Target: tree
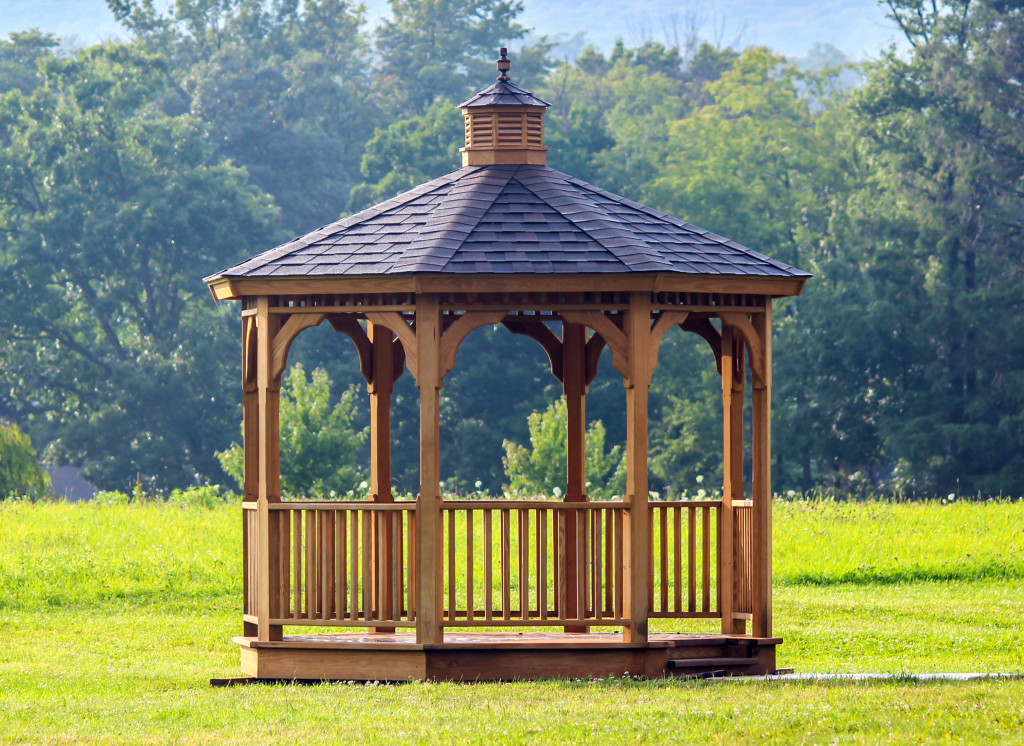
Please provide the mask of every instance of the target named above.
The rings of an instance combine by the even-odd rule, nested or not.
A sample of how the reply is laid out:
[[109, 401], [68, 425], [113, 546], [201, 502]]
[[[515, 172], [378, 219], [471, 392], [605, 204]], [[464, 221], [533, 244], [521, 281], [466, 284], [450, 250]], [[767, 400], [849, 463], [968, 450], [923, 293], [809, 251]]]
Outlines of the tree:
[[376, 31], [376, 49], [380, 57], [380, 72], [377, 82], [384, 108], [393, 115], [424, 114], [436, 100], [462, 101], [478, 89], [482, 81], [494, 77], [494, 65], [499, 45], [508, 46], [525, 35], [525, 29], [515, 20], [523, 9], [520, 0], [389, 0], [392, 17], [383, 21]]
[[39, 465], [36, 452], [30, 440], [15, 423], [0, 422], [0, 500], [14, 496], [25, 496], [40, 497], [44, 496], [50, 483], [48, 475]]
[[19, 300], [4, 305], [0, 322], [7, 331], [0, 343], [3, 389], [0, 412], [19, 419], [38, 442], [46, 442], [48, 458], [86, 465], [86, 473], [102, 488], [121, 488], [139, 478], [174, 487], [220, 473], [212, 454], [234, 428], [230, 392], [235, 386], [231, 372], [220, 363], [223, 351], [237, 344], [225, 310], [215, 308], [199, 280], [201, 274], [229, 264], [272, 234], [275, 211], [268, 198], [248, 184], [245, 172], [215, 157], [201, 122], [186, 114], [170, 114], [161, 108], [169, 88], [164, 61], [133, 46], [109, 44], [84, 50], [69, 59], [45, 58], [41, 63], [41, 83], [28, 95], [13, 90], [0, 98], [0, 281], [4, 297]]
[[[530, 448], [506, 440], [503, 444], [505, 455], [503, 462], [510, 492], [532, 495], [559, 495], [566, 486], [567, 434], [567, 402], [562, 396], [542, 412], [532, 412], [528, 419], [530, 438]], [[621, 495], [625, 488], [625, 457], [621, 445], [605, 452], [605, 427], [599, 420], [591, 423], [586, 430], [585, 456], [588, 494], [593, 497], [608, 497], [616, 494]]]
[[[324, 369], [316, 368], [308, 380], [301, 363], [293, 363], [288, 371], [280, 402], [281, 481], [283, 494], [296, 498], [325, 498], [357, 491], [365, 475], [363, 450], [367, 439], [367, 429], [353, 429], [357, 393], [356, 386], [349, 387], [333, 405], [331, 399], [331, 383]], [[233, 442], [230, 448], [216, 454], [224, 469], [238, 484], [240, 489], [244, 486], [243, 446]]]
[[293, 233], [302, 233], [336, 219], [359, 177], [359, 165], [365, 142], [380, 118], [370, 92], [371, 59], [368, 40], [360, 28], [365, 22], [365, 8], [342, 0], [301, 0], [267, 3], [250, 0], [180, 0], [163, 14], [145, 0], [108, 0], [118, 17], [146, 49], [166, 57], [176, 105], [207, 122], [215, 155], [246, 168], [252, 181], [276, 200], [284, 225]]
[[354, 212], [392, 197], [417, 185], [455, 170], [459, 164], [459, 149], [463, 141], [463, 117], [450, 101], [440, 100], [432, 103], [425, 114], [401, 119], [376, 132], [366, 145], [362, 160], [361, 171], [365, 181], [353, 188], [349, 201], [349, 209]]

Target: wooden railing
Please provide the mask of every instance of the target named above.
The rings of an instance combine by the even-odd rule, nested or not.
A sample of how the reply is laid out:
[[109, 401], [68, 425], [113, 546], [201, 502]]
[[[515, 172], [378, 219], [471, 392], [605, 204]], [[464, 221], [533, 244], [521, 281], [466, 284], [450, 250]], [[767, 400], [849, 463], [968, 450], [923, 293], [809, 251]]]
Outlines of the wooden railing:
[[444, 627], [556, 625], [582, 626], [623, 624], [623, 588], [622, 533], [624, 504], [620, 502], [444, 502], [445, 612]]
[[702, 501], [657, 502], [649, 504], [651, 537], [650, 546], [651, 568], [649, 588], [649, 617], [696, 618], [716, 617], [720, 615], [719, 590], [717, 580], [717, 563], [720, 501]]
[[[628, 625], [624, 594], [623, 525], [630, 508], [623, 502], [443, 501], [440, 538], [444, 608], [441, 624], [445, 627], [563, 626], [573, 628]], [[270, 624], [369, 627], [383, 630], [416, 625], [416, 503], [334, 502], [273, 502], [268, 509], [270, 544]], [[706, 618], [720, 616], [720, 589], [718, 585], [719, 501], [650, 503], [649, 618]], [[246, 503], [243, 510], [245, 621], [257, 622], [258, 576], [258, 512], [254, 503]], [[749, 566], [750, 510], [737, 507], [735, 524], [736, 571], [735, 612], [746, 612], [750, 607]]]
[[[270, 605], [270, 624], [349, 626], [388, 628], [415, 626], [415, 503], [330, 502], [288, 502], [271, 504], [269, 510], [271, 542]], [[247, 616], [255, 616], [255, 601], [258, 591], [254, 553], [257, 510], [245, 510], [245, 544], [246, 548], [245, 607]]]

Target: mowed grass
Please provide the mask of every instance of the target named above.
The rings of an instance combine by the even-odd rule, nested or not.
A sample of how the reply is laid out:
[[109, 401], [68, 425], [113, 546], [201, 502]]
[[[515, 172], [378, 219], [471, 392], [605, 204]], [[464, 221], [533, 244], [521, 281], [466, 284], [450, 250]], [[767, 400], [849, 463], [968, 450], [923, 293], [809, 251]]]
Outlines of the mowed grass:
[[[237, 675], [237, 651], [228, 639], [240, 629], [240, 510], [235, 506], [206, 510], [147, 504], [125, 506], [7, 504], [0, 506], [0, 736], [1, 742], [421, 742], [860, 742], [1024, 742], [1024, 680], [959, 683], [865, 682], [796, 683], [600, 681], [465, 685], [427, 683], [392, 686], [343, 685], [209, 688], [208, 678]], [[784, 638], [778, 663], [802, 671], [963, 671], [1024, 672], [1024, 558], [1024, 502], [925, 504], [794, 502], [775, 505], [775, 631]], [[665, 622], [663, 629], [687, 630], [680, 622]]]

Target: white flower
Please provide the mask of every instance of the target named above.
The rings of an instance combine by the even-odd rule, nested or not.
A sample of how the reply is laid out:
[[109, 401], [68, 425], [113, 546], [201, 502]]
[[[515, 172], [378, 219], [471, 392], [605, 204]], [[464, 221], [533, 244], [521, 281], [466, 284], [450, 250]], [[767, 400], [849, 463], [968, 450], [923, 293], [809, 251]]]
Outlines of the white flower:
[[368, 482], [364, 480], [360, 482], [359, 487], [360, 490], [366, 490], [368, 487]]
[[703, 488], [702, 488], [697, 491], [697, 496], [699, 499], [703, 499], [707, 496], [707, 491]]
[[481, 480], [477, 480], [475, 483], [475, 488], [479, 490], [480, 489], [482, 488], [482, 482]]
[[704, 480], [704, 476], [702, 475], [697, 475], [696, 477], [696, 481], [698, 484], [702, 484]]
[[649, 498], [656, 501], [661, 499], [660, 498], [660, 492], [650, 491], [649, 494]]
[[956, 497], [955, 493], [950, 493], [947, 499], [950, 501], [955, 501]]
[[554, 497], [558, 498], [562, 496], [562, 490], [558, 487], [557, 486], [553, 488], [552, 492], [554, 496]]

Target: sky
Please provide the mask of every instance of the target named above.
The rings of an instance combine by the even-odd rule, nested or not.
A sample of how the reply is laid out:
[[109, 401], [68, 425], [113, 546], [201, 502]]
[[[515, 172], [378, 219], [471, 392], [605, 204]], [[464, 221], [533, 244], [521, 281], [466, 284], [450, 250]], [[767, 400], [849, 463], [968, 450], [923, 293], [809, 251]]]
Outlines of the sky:
[[[830, 43], [855, 60], [875, 58], [886, 45], [898, 40], [896, 29], [876, 0], [718, 0], [714, 2], [659, 0], [523, 0], [524, 10], [520, 21], [542, 33], [569, 38], [583, 32], [588, 40], [607, 51], [619, 35], [631, 46], [648, 37], [671, 43], [695, 21], [703, 37], [727, 46], [764, 45], [793, 58], [805, 55], [815, 43]], [[122, 35], [103, 0], [0, 0], [0, 34], [36, 27], [63, 37], [72, 37], [78, 44], [87, 45]], [[371, 22], [388, 12], [388, 0], [365, 0]]]

